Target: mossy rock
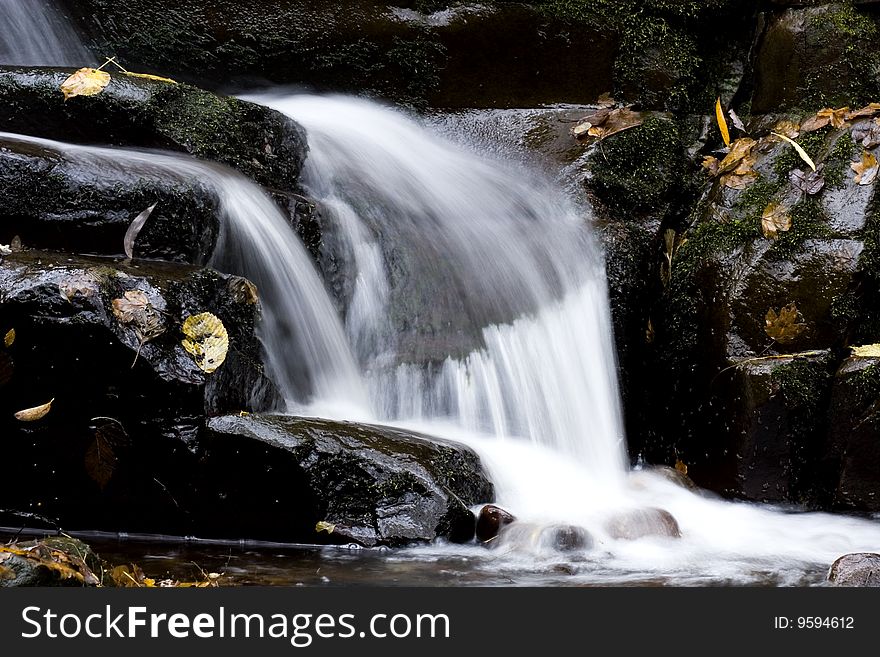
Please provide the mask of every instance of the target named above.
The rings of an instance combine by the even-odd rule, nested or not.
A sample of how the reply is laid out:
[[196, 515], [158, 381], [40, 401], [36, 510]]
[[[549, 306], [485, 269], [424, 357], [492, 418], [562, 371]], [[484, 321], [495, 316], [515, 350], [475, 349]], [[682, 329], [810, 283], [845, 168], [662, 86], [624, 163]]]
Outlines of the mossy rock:
[[101, 585], [104, 575], [103, 563], [89, 546], [80, 540], [65, 536], [57, 536], [35, 540], [15, 542], [0, 547], [0, 587], [92, 587]]
[[752, 112], [763, 113], [795, 108], [857, 106], [876, 100], [880, 95], [880, 56], [876, 49], [878, 22], [876, 16], [845, 1], [814, 6], [790, 8], [773, 17], [758, 46], [755, 64], [755, 87], [751, 104]]
[[227, 165], [267, 187], [288, 191], [299, 190], [298, 178], [306, 155], [305, 133], [298, 124], [276, 111], [235, 98], [219, 96], [191, 86], [129, 76], [112, 71], [110, 84], [97, 95], [64, 99], [59, 86], [75, 69], [18, 68], [0, 70], [0, 129], [67, 142], [167, 149]]

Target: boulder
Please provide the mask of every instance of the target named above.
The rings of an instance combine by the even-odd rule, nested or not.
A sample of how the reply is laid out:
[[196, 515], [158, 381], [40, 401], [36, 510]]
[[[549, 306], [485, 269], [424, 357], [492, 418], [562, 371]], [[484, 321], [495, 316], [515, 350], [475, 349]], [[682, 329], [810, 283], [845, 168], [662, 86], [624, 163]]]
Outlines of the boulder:
[[133, 219], [148, 206], [157, 205], [137, 237], [134, 250], [135, 257], [205, 265], [213, 253], [220, 228], [218, 201], [213, 191], [198, 180], [167, 175], [149, 166], [122, 165], [69, 155], [69, 149], [55, 142], [6, 137], [0, 139], [0, 186], [3, 190], [0, 206], [0, 243], [9, 244], [17, 234], [24, 245], [36, 248], [117, 256], [124, 256], [124, 236]]
[[833, 586], [856, 587], [880, 587], [880, 554], [872, 553], [852, 553], [839, 557], [830, 568], [827, 579]]
[[645, 508], [621, 512], [612, 517], [605, 525], [605, 529], [612, 538], [620, 540], [633, 540], [652, 536], [678, 538], [682, 535], [678, 524], [674, 517], [667, 511], [659, 508]]
[[534, 554], [554, 555], [558, 553], [583, 552], [588, 551], [594, 547], [594, 540], [590, 533], [584, 528], [579, 526], [566, 524], [553, 524], [547, 525], [525, 522], [516, 522], [502, 528], [497, 541], [493, 541], [490, 546], [507, 550], [522, 551]]
[[95, 52], [116, 54], [128, 69], [177, 76], [198, 84], [224, 88], [232, 81], [245, 87], [268, 83], [305, 86], [322, 91], [365, 93], [415, 105], [430, 104], [441, 107], [486, 107], [534, 105], [564, 102], [590, 102], [610, 88], [615, 41], [603, 30], [561, 20], [525, 3], [430, 3], [345, 0], [329, 4], [294, 0], [223, 0], [208, 6], [196, 0], [131, 0], [123, 6], [108, 0], [62, 0], [89, 38]]
[[442, 538], [462, 543], [473, 538], [475, 519], [468, 506], [492, 500], [495, 494], [476, 454], [465, 446], [392, 428], [316, 419], [279, 416], [226, 416], [210, 420], [209, 431], [201, 445], [201, 471], [190, 482], [197, 496], [220, 508], [227, 519], [226, 531], [246, 525], [250, 535], [270, 532], [301, 540], [396, 546]]
[[754, 65], [755, 78], [751, 109], [753, 113], [776, 112], [793, 108], [809, 108], [815, 106], [858, 106], [880, 97], [878, 78], [880, 71], [880, 58], [874, 46], [878, 37], [877, 17], [846, 2], [824, 3], [783, 3], [786, 4], [815, 4], [819, 6], [793, 7], [771, 17], [757, 47]]
[[483, 543], [487, 543], [497, 538], [502, 529], [516, 520], [515, 516], [504, 509], [495, 505], [487, 504], [481, 509], [477, 518], [476, 529], [476, 536], [477, 540]]
[[75, 97], [65, 100], [59, 86], [75, 69], [45, 68], [0, 69], [0, 130], [59, 140], [67, 142], [165, 149], [228, 165], [264, 186], [287, 191], [297, 191], [299, 174], [306, 155], [305, 134], [301, 127], [289, 118], [273, 110], [231, 97], [222, 97], [186, 84], [176, 84], [111, 72], [111, 82], [97, 95]]

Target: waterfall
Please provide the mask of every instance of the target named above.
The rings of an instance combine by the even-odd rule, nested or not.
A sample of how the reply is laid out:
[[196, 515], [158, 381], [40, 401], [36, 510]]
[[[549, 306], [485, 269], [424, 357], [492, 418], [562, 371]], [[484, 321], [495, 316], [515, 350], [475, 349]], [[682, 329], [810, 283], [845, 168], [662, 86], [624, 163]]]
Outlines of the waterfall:
[[94, 63], [94, 58], [82, 43], [69, 21], [52, 0], [0, 0], [0, 65], [49, 66], [86, 66]]
[[346, 329], [368, 381], [375, 413], [384, 421], [446, 421], [465, 431], [526, 440], [573, 456], [597, 477], [617, 477], [624, 472], [625, 451], [603, 264], [589, 228], [589, 211], [575, 206], [540, 177], [475, 155], [430, 133], [402, 114], [363, 100], [340, 97], [265, 97], [251, 98], [287, 114], [305, 126], [311, 144], [302, 182], [324, 209], [324, 220], [342, 236], [351, 257], [349, 276], [355, 282], [345, 317]]
[[[56, 153], [72, 166], [83, 166], [83, 178], [98, 171], [138, 172], [144, 179], [198, 181], [218, 199], [223, 219], [220, 236], [211, 265], [223, 271], [244, 276], [256, 284], [260, 295], [262, 318], [258, 334], [266, 349], [270, 373], [293, 409], [314, 399], [344, 400], [344, 411], [355, 416], [367, 413], [366, 391], [362, 388], [356, 364], [336, 312], [310, 257], [276, 204], [260, 187], [235, 171], [222, 166], [172, 154], [73, 145], [7, 133], [0, 133], [1, 140], [36, 145]], [[141, 208], [132, 208], [133, 217]]]

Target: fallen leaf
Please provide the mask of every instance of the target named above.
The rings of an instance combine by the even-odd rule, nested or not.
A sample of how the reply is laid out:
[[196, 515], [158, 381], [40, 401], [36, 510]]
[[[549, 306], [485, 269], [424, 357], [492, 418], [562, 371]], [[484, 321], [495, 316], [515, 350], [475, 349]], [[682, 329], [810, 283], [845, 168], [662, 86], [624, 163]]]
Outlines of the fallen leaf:
[[114, 314], [120, 323], [132, 327], [142, 345], [147, 342], [165, 333], [165, 324], [159, 311], [153, 306], [145, 293], [140, 290], [130, 290], [125, 292], [124, 297], [112, 300], [112, 306]]
[[851, 347], [853, 356], [865, 358], [880, 358], [880, 343], [876, 343], [867, 345]]
[[5, 256], [10, 255], [14, 252], [13, 251], [10, 245], [4, 245], [0, 244], [0, 256]]
[[198, 367], [208, 373], [212, 373], [221, 366], [226, 357], [228, 349], [228, 334], [221, 320], [209, 312], [188, 317], [183, 323], [182, 330], [186, 337], [182, 342], [183, 347], [194, 359]]
[[128, 76], [133, 77], [168, 83], [173, 84], [179, 84], [174, 80], [169, 78], [148, 74], [140, 73], [136, 73], [128, 71], [123, 71], [123, 74]]
[[589, 136], [588, 131], [592, 128], [592, 124], [588, 122], [584, 121], [580, 122], [573, 127], [570, 132], [576, 139], [580, 139]]
[[642, 113], [632, 111], [627, 107], [612, 110], [602, 109], [584, 118], [583, 121], [591, 123], [591, 127], [587, 130], [587, 134], [600, 140], [628, 129], [641, 125], [643, 122]]
[[97, 279], [89, 273], [85, 272], [76, 275], [64, 280], [59, 283], [59, 291], [64, 298], [69, 302], [78, 295], [85, 297], [89, 297], [97, 293], [99, 289], [99, 283]]
[[873, 102], [868, 105], [858, 110], [852, 111], [847, 114], [846, 120], [850, 120], [858, 118], [872, 117], [880, 113], [880, 103]]
[[863, 147], [870, 150], [880, 146], [880, 119], [874, 119], [873, 121], [860, 123], [854, 126], [852, 130], [852, 137], [855, 142], [860, 142]]
[[734, 141], [731, 145], [730, 150], [718, 167], [718, 173], [721, 174], [727, 173], [738, 168], [742, 160], [749, 157], [753, 148], [756, 144], [755, 140], [747, 137], [743, 137]]
[[789, 120], [781, 120], [774, 127], [775, 132], [793, 139], [799, 136], [801, 129], [801, 125]]
[[61, 84], [60, 88], [64, 95], [65, 101], [76, 96], [90, 96], [98, 94], [109, 84], [111, 77], [107, 72], [92, 68], [81, 68], [71, 75]]
[[129, 259], [134, 259], [133, 249], [136, 238], [147, 220], [158, 203], [154, 203], [139, 214], [132, 222], [126, 232], [124, 239], [124, 252]]
[[875, 156], [870, 151], [863, 151], [861, 155], [860, 161], [851, 163], [851, 168], [856, 174], [854, 180], [860, 185], [871, 185], [877, 177], [878, 171], [878, 162]]
[[728, 127], [724, 115], [719, 96], [716, 101], [715, 108], [716, 120], [723, 140], [726, 146], [730, 146], [731, 142]]
[[230, 278], [227, 288], [232, 298], [239, 303], [249, 305], [253, 305], [257, 303], [259, 298], [257, 286], [246, 278], [238, 277]]
[[816, 165], [803, 148], [792, 139], [784, 135], [773, 132], [771, 134], [791, 144], [804, 162], [814, 171], [816, 170]]
[[42, 405], [19, 411], [13, 416], [18, 420], [24, 422], [30, 422], [39, 420], [46, 416], [50, 411], [55, 398]]
[[702, 164], [703, 168], [705, 168], [710, 175], [714, 177], [718, 173], [719, 167], [719, 160], [715, 157], [710, 155], [704, 157]]
[[332, 534], [335, 529], [335, 525], [331, 523], [324, 521], [320, 521], [316, 523], [315, 529], [316, 533], [323, 533]]
[[762, 232], [767, 239], [774, 239], [778, 237], [779, 232], [785, 232], [791, 229], [792, 223], [788, 208], [777, 202], [771, 201], [764, 210], [762, 214]]
[[820, 192], [824, 186], [825, 182], [824, 178], [819, 170], [809, 172], [805, 172], [800, 169], [794, 169], [789, 174], [789, 180], [796, 188], [809, 195], [814, 195]]
[[84, 459], [85, 468], [87, 473], [99, 486], [103, 490], [113, 476], [118, 460], [116, 448], [128, 442], [128, 437], [123, 426], [116, 420], [112, 418], [93, 418], [93, 420], [103, 420], [102, 424], [96, 428], [94, 438], [86, 452]]
[[679, 459], [677, 459], [674, 468], [683, 475], [687, 475], [688, 471], [687, 465]]
[[4, 339], [4, 347], [9, 348], [14, 344], [16, 337], [16, 332], [14, 328], [12, 328], [5, 334]]
[[747, 131], [742, 121], [738, 116], [733, 109], [729, 109], [728, 114], [735, 128], [739, 129], [743, 132], [747, 132]]
[[805, 133], [814, 131], [822, 128], [830, 123], [835, 128], [840, 128], [844, 125], [850, 110], [848, 106], [836, 109], [827, 108], [819, 111], [817, 114], [803, 122], [801, 126], [801, 131]]
[[599, 96], [596, 104], [602, 107], [612, 107], [617, 103], [608, 91]]
[[785, 344], [794, 340], [806, 329], [806, 325], [801, 321], [803, 319], [794, 303], [791, 303], [781, 309], [778, 314], [773, 308], [769, 309], [765, 317], [765, 331], [769, 337], [781, 344]]

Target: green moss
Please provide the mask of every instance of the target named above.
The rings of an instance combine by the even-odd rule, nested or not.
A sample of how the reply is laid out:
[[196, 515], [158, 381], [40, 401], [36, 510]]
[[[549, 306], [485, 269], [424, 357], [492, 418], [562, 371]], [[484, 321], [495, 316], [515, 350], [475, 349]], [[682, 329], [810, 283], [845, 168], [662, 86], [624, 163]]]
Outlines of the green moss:
[[780, 233], [778, 238], [773, 241], [769, 254], [776, 259], [783, 260], [791, 257], [806, 239], [832, 237], [833, 233], [827, 225], [827, 217], [820, 201], [815, 197], [808, 196], [799, 201], [791, 210], [792, 228], [788, 231]]
[[850, 174], [850, 163], [856, 151], [856, 144], [850, 133], [846, 132], [836, 140], [829, 153], [826, 160], [824, 169], [825, 187], [831, 189], [843, 188]]
[[681, 193], [682, 181], [687, 175], [687, 163], [677, 127], [673, 122], [650, 116], [642, 125], [625, 131], [603, 141], [590, 158], [590, 168], [592, 175], [590, 185], [595, 193], [611, 208], [628, 212], [634, 211], [645, 212], [660, 210]]
[[[774, 171], [780, 183], [787, 181], [789, 173], [794, 169], [799, 168], [803, 169], [806, 165], [793, 146], [787, 146], [777, 157], [773, 165]], [[801, 135], [795, 140], [815, 162], [819, 159], [825, 145], [826, 139], [832, 129], [829, 125], [818, 130]]]
[[863, 413], [876, 403], [880, 395], [880, 365], [875, 364], [853, 374], [849, 382], [851, 387], [854, 399], [854, 407], [858, 413]]

